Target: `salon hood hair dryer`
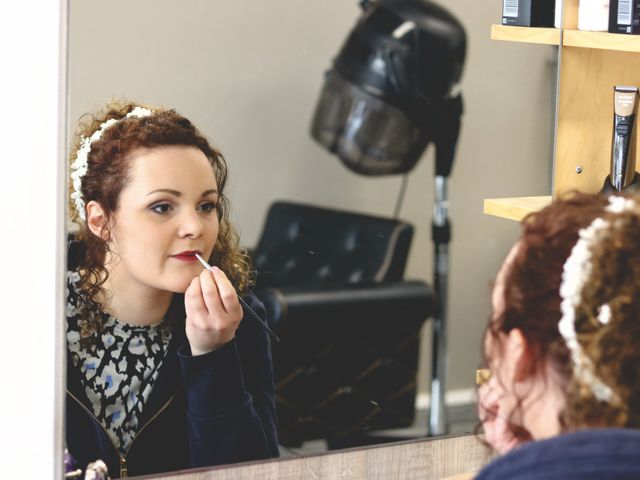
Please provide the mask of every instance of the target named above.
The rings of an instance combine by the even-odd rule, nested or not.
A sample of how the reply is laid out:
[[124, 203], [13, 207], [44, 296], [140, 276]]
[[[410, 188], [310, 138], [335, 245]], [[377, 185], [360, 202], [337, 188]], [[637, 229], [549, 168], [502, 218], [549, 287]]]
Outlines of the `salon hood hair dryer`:
[[434, 287], [437, 303], [433, 332], [431, 399], [429, 433], [434, 436], [446, 433], [444, 398], [447, 359], [446, 350], [447, 279], [448, 275], [448, 246], [450, 239], [450, 223], [448, 217], [447, 178], [451, 172], [463, 108], [459, 87], [466, 51], [466, 34], [460, 22], [447, 10], [428, 0], [380, 0], [359, 2], [364, 11], [334, 61], [326, 77], [313, 119], [311, 133], [315, 140], [337, 156], [350, 169], [362, 175], [382, 175], [407, 173], [414, 167], [430, 143], [435, 144], [435, 200], [432, 224], [432, 237], [434, 244]]

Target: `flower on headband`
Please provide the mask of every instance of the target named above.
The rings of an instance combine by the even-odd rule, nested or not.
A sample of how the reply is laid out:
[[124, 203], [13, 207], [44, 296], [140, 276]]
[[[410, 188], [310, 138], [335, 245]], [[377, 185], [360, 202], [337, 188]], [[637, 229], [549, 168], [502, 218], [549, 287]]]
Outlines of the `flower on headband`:
[[604, 325], [608, 324], [610, 322], [612, 315], [611, 309], [609, 305], [605, 304], [600, 307], [597, 318], [600, 323]]
[[621, 213], [625, 211], [631, 211], [635, 209], [635, 203], [633, 200], [620, 196], [615, 196], [613, 195], [608, 197], [609, 205], [605, 209], [606, 211], [614, 213]]
[[[589, 226], [580, 230], [579, 237], [563, 267], [562, 281], [559, 292], [562, 299], [560, 307], [562, 316], [558, 328], [570, 352], [575, 376], [582, 384], [588, 386], [598, 400], [611, 403], [619, 400], [612, 388], [607, 385], [596, 375], [594, 366], [590, 358], [586, 354], [578, 341], [575, 328], [576, 310], [582, 302], [582, 292], [585, 285], [590, 278], [593, 267], [591, 249], [611, 226], [610, 222], [600, 218], [595, 218]], [[615, 213], [634, 210], [636, 206], [635, 201], [619, 196], [609, 196], [609, 204], [604, 211]], [[597, 319], [600, 324], [605, 325], [611, 321], [612, 313], [609, 304], [604, 304], [599, 308]]]
[[70, 179], [71, 177], [73, 190], [70, 196], [75, 205], [79, 217], [84, 221], [85, 219], [85, 204], [81, 192], [82, 180], [88, 169], [88, 157], [91, 150], [92, 143], [100, 139], [106, 130], [117, 123], [124, 118], [140, 118], [153, 115], [153, 112], [149, 109], [137, 106], [126, 115], [120, 119], [110, 119], [103, 122], [95, 132], [88, 138], [82, 136], [80, 148], [78, 149], [75, 161], [70, 166], [71, 170]]

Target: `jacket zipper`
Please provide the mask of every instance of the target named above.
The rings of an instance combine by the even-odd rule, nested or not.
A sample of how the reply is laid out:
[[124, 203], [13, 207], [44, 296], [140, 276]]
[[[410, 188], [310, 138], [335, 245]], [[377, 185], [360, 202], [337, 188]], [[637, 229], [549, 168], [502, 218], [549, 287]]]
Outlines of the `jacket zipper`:
[[121, 455], [118, 449], [111, 439], [107, 431], [96, 416], [78, 399], [67, 389], [67, 394], [81, 406], [97, 423], [105, 434], [111, 445], [119, 458], [120, 468], [120, 478], [128, 477], [127, 457], [132, 446], [135, 441], [146, 427], [162, 413], [174, 399], [177, 393], [176, 391], [150, 419], [140, 428], [132, 440], [124, 455]]
[[173, 400], [178, 392], [176, 390], [171, 396], [153, 416], [139, 429], [136, 435], [135, 435], [125, 453], [125, 455], [120, 457], [120, 477], [128, 477], [128, 470], [126, 462], [126, 458], [135, 441], [136, 441], [149, 424], [153, 422], [169, 405]]

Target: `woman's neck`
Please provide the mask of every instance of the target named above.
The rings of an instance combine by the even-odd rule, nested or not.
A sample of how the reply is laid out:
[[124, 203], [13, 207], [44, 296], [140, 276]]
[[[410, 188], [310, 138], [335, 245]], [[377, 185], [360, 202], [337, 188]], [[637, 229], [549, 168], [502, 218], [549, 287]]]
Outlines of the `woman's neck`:
[[136, 326], [145, 326], [157, 324], [163, 319], [170, 305], [173, 296], [172, 292], [157, 289], [139, 284], [132, 284], [121, 279], [115, 270], [110, 273], [104, 285], [109, 297], [102, 301], [105, 311], [123, 323]]

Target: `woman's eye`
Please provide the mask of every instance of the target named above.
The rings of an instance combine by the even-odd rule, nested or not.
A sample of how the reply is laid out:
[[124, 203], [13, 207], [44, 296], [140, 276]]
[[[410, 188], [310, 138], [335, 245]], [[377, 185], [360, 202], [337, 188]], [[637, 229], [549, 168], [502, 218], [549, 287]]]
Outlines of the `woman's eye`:
[[214, 202], [206, 202], [199, 205], [199, 210], [206, 213], [210, 213], [216, 209], [218, 205]]
[[171, 205], [167, 203], [160, 203], [162, 204], [157, 204], [152, 206], [150, 209], [156, 213], [161, 214], [166, 214], [170, 212], [171, 210]]

